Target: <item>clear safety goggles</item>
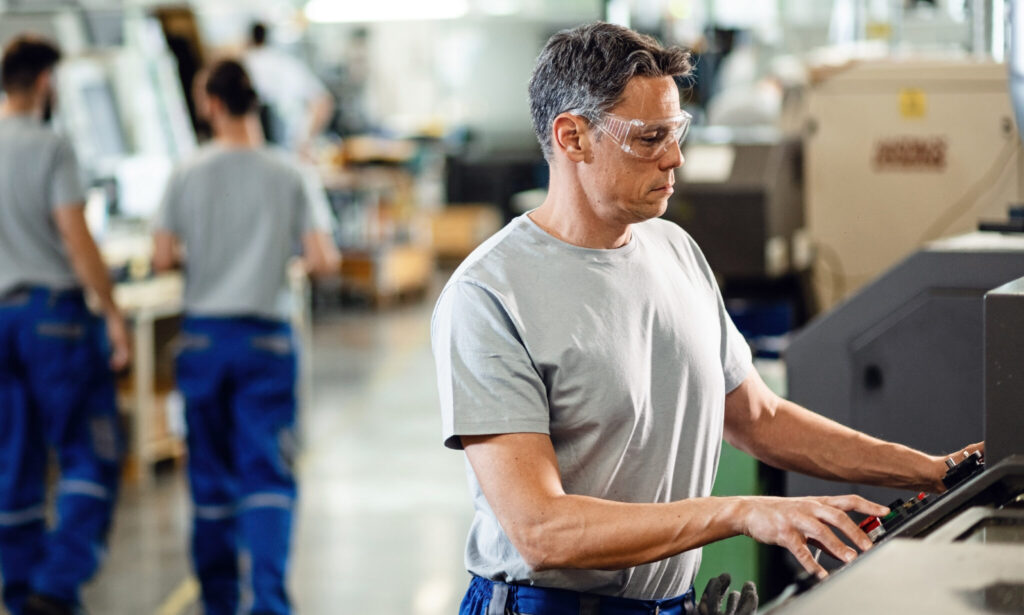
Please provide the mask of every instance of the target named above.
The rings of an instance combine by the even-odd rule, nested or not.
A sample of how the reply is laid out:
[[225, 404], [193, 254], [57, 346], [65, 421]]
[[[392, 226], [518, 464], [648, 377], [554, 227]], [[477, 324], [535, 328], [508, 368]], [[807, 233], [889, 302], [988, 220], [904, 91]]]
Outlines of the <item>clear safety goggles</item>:
[[596, 127], [617, 143], [624, 152], [644, 160], [651, 160], [659, 158], [674, 144], [681, 145], [689, 129], [692, 117], [689, 113], [681, 110], [679, 115], [669, 118], [657, 120], [643, 120], [626, 118], [613, 114], [602, 114], [598, 119], [587, 113], [574, 111], [570, 112], [585, 117]]

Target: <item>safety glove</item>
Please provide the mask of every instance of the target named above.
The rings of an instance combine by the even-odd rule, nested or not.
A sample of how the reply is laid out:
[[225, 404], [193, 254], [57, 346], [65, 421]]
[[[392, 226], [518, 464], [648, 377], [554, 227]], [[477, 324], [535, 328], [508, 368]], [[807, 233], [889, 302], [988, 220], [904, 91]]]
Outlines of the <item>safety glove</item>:
[[754, 615], [758, 605], [758, 598], [755, 585], [752, 581], [745, 582], [741, 591], [733, 591], [728, 594], [724, 610], [720, 610], [722, 606], [722, 598], [726, 593], [731, 582], [731, 576], [726, 572], [708, 582], [697, 608], [698, 615]]

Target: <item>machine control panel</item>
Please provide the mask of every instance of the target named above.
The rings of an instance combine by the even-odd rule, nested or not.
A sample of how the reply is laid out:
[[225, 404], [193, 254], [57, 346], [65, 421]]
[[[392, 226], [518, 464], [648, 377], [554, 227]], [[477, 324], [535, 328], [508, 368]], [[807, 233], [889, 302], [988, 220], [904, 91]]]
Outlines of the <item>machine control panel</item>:
[[983, 456], [979, 451], [969, 455], [965, 453], [964, 458], [958, 463], [952, 457], [946, 460], [948, 470], [943, 482], [947, 490], [945, 494], [937, 495], [929, 495], [922, 492], [911, 498], [898, 499], [889, 504], [890, 512], [882, 517], [873, 516], [861, 521], [860, 526], [874, 544], [944, 497], [959, 485], [983, 471], [985, 467]]
[[948, 490], [940, 495], [920, 495], [893, 503], [887, 516], [867, 518], [861, 525], [875, 543], [882, 543], [823, 579], [804, 573], [759, 612], [775, 615], [849, 615], [880, 612], [933, 613], [1024, 613], [1024, 492], [1024, 455], [1011, 455], [988, 467], [981, 454], [973, 454], [950, 462], [945, 481]]

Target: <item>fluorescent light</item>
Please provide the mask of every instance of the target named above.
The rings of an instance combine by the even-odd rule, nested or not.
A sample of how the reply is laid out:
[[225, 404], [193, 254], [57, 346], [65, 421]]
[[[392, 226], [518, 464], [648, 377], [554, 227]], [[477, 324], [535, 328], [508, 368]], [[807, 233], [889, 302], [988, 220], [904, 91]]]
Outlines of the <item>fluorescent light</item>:
[[503, 16], [514, 15], [520, 12], [522, 2], [519, 0], [477, 0], [476, 5], [479, 10], [488, 15], [497, 16]]
[[631, 3], [627, 0], [610, 0], [606, 6], [607, 22], [626, 27], [630, 27], [631, 15]]
[[372, 0], [364, 2], [343, 2], [336, 0], [310, 0], [306, 5], [304, 12], [307, 19], [312, 22], [323, 23], [393, 21], [406, 20], [453, 19], [465, 16], [469, 11], [468, 0]]

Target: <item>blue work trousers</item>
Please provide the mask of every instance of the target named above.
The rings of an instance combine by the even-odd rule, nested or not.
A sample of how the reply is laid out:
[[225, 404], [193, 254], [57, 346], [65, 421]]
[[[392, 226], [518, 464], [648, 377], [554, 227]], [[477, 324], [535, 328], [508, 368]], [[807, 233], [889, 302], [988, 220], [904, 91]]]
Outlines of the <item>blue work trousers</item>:
[[680, 596], [659, 600], [642, 600], [583, 593], [567, 590], [512, 584], [488, 580], [474, 575], [460, 607], [460, 615], [664, 615], [692, 615], [696, 613], [693, 588]]
[[[24, 601], [31, 592], [43, 594], [78, 605], [80, 586], [95, 573], [103, 556], [118, 486], [121, 446], [113, 375], [108, 366], [109, 356], [104, 324], [87, 310], [81, 291], [28, 288], [0, 297], [0, 571], [3, 577], [3, 600], [10, 613], [20, 615]], [[45, 501], [48, 452], [54, 449], [60, 473], [56, 489], [56, 513], [53, 527], [47, 531]]]
[[194, 507], [192, 554], [206, 615], [235, 615], [241, 613], [284, 615], [291, 612], [285, 584], [296, 488], [294, 475], [297, 359], [294, 338], [288, 323], [255, 318], [185, 317], [176, 364], [176, 379], [185, 402], [188, 437], [188, 470]]

